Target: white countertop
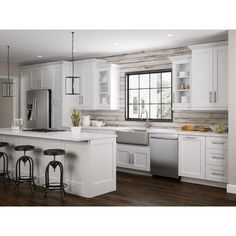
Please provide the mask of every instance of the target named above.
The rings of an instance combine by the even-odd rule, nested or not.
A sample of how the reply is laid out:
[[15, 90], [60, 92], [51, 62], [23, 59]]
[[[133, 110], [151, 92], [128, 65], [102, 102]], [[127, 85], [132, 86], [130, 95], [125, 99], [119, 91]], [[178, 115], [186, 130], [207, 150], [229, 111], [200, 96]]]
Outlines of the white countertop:
[[84, 129], [90, 129], [101, 130], [105, 130], [124, 131], [128, 131], [133, 129], [140, 130], [147, 130], [148, 133], [168, 133], [182, 135], [192, 135], [201, 136], [220, 137], [228, 137], [228, 133], [217, 133], [209, 131], [210, 132], [205, 132], [187, 131], [183, 131], [177, 128], [164, 128], [152, 127], [145, 129], [147, 128], [141, 127], [115, 127], [109, 126], [99, 127], [95, 127], [89, 126], [91, 127], [81, 127]]
[[90, 133], [80, 133], [79, 135], [75, 135], [68, 131], [64, 132], [49, 133], [31, 132], [27, 131], [27, 132], [15, 130], [8, 128], [1, 128], [0, 131], [0, 135], [20, 136], [21, 137], [30, 137], [34, 138], [47, 139], [59, 140], [66, 141], [75, 141], [79, 142], [86, 141], [101, 139], [108, 138], [116, 138], [116, 135], [112, 134], [108, 134]]

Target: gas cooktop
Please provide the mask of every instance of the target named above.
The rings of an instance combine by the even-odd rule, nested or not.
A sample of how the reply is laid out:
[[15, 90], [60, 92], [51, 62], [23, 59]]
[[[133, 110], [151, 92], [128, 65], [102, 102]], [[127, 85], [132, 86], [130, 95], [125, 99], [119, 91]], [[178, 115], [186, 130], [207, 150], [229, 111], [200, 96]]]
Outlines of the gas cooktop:
[[28, 132], [40, 132], [44, 133], [59, 132], [63, 132], [67, 131], [63, 129], [58, 129], [50, 128], [48, 129], [24, 129], [21, 131]]

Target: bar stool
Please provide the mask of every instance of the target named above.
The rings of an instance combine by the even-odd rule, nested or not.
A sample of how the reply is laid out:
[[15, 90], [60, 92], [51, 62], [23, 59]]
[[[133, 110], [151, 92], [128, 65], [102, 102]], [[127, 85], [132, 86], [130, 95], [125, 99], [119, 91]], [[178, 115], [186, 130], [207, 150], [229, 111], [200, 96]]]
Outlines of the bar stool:
[[[33, 186], [36, 186], [35, 181], [37, 179], [34, 175], [34, 164], [33, 159], [29, 156], [26, 155], [26, 152], [35, 150], [35, 147], [31, 145], [18, 145], [20, 146], [16, 146], [15, 149], [17, 151], [23, 151], [24, 153], [24, 155], [19, 158], [16, 163], [16, 172], [15, 185], [14, 190], [18, 187], [20, 183], [29, 183], [31, 187], [31, 191], [33, 191]], [[25, 166], [27, 162], [29, 165], [29, 174], [26, 176], [22, 176], [21, 173], [21, 165], [23, 161], [24, 166]]]
[[[60, 161], [56, 161], [56, 156], [65, 154], [65, 150], [61, 149], [46, 149], [48, 150], [44, 150], [44, 155], [49, 155], [53, 156], [53, 161], [50, 161], [47, 166], [45, 172], [45, 191], [44, 200], [47, 196], [48, 191], [60, 191], [62, 199], [65, 200], [65, 190], [64, 190], [68, 185], [64, 183], [63, 182], [63, 165]], [[49, 172], [51, 166], [54, 169], [54, 173], [57, 167], [58, 167], [60, 172], [60, 181], [56, 183], [50, 182], [50, 179]]]
[[[9, 173], [8, 168], [8, 157], [7, 153], [3, 152], [0, 151], [0, 160], [3, 159], [3, 170], [4, 171], [0, 172], [0, 176], [3, 176], [5, 180], [6, 185], [7, 184], [7, 180], [10, 181]], [[4, 148], [9, 146], [9, 143], [5, 142], [0, 142], [0, 148]]]

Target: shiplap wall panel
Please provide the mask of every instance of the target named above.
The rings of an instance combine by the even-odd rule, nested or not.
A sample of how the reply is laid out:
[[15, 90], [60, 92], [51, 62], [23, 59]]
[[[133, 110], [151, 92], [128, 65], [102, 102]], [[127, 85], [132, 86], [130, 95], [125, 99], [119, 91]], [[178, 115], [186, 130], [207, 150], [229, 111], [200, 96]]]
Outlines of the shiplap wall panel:
[[[111, 56], [102, 58], [112, 63], [120, 65], [120, 109], [117, 111], [108, 111], [92, 110], [82, 111], [82, 115], [91, 115], [91, 119], [102, 120], [108, 125], [135, 126], [144, 126], [144, 122], [125, 121], [125, 73], [130, 72], [154, 70], [163, 69], [168, 69], [172, 67], [171, 63], [168, 57], [182, 55], [188, 55], [192, 52], [186, 47], [182, 47], [178, 48], [160, 50], [144, 51], [138, 53], [134, 53], [118, 55]], [[184, 123], [189, 123], [205, 125], [210, 124], [222, 123], [227, 124], [228, 122], [228, 113], [223, 111], [206, 111], [202, 112], [198, 111], [173, 111], [173, 123], [157, 122], [152, 122], [152, 126], [174, 127], [178, 127]]]

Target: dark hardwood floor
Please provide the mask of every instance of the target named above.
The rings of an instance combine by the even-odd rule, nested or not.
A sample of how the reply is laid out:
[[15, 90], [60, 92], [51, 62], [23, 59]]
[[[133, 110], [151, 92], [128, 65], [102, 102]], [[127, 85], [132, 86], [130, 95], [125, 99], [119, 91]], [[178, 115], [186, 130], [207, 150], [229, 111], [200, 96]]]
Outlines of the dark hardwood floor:
[[62, 201], [59, 194], [55, 193], [49, 193], [47, 199], [43, 201], [43, 194], [44, 196], [43, 188], [39, 187], [36, 188], [35, 192], [31, 193], [29, 186], [22, 184], [16, 192], [12, 192], [13, 184], [6, 186], [1, 178], [0, 183], [0, 205], [3, 206], [236, 206], [236, 195], [231, 194], [227, 194], [225, 189], [180, 182], [179, 181], [166, 178], [143, 176], [117, 172], [117, 191], [93, 198], [89, 199], [68, 194], [65, 202]]

